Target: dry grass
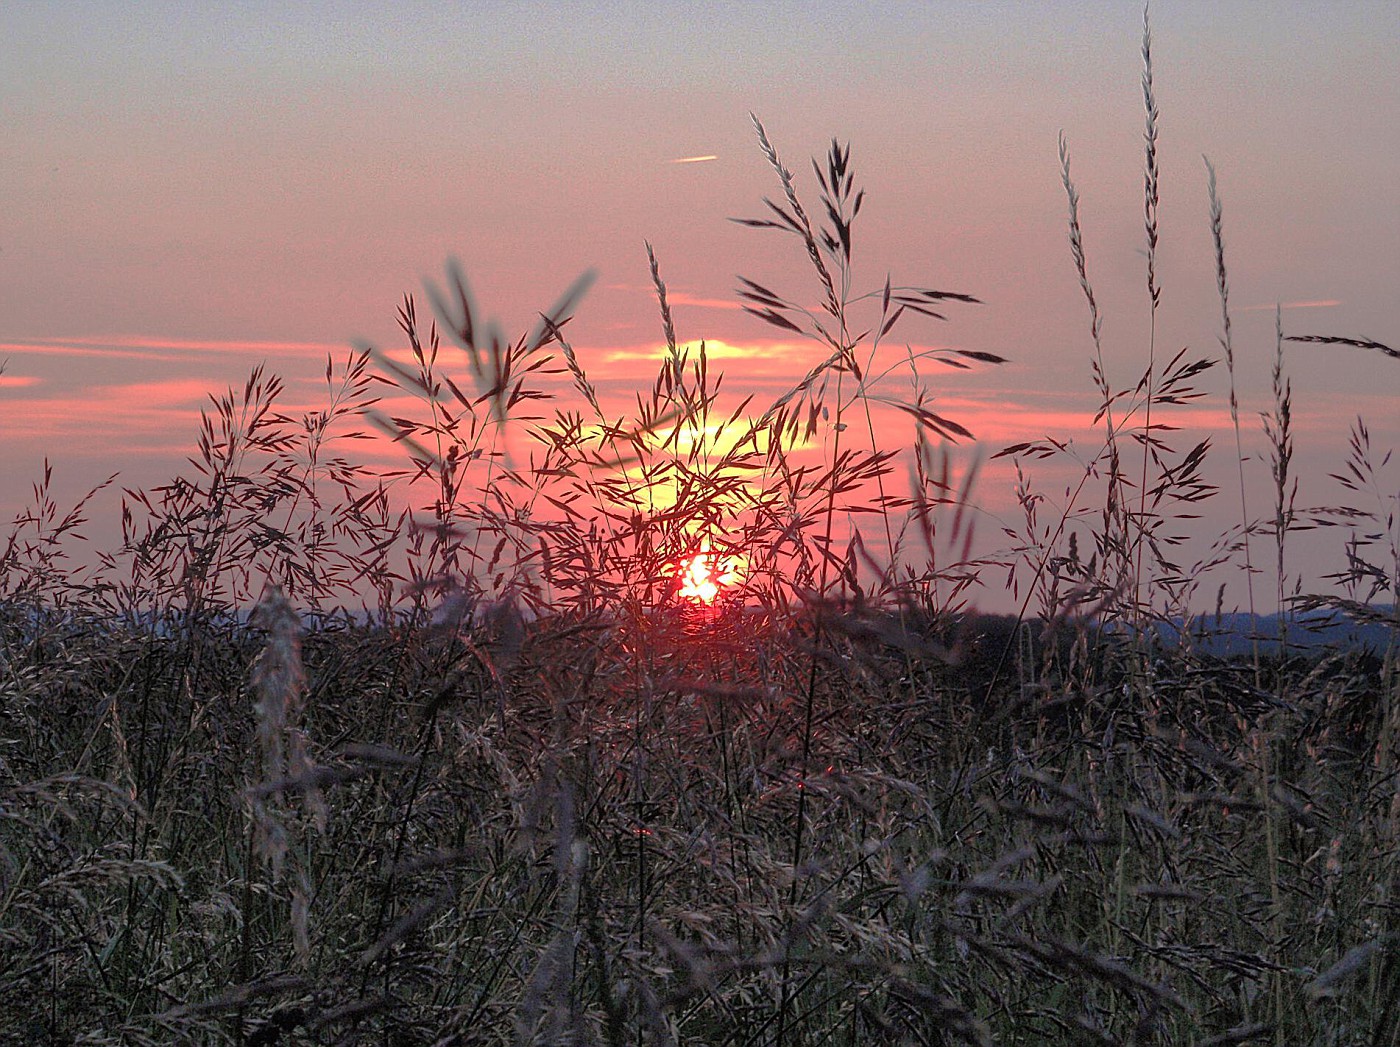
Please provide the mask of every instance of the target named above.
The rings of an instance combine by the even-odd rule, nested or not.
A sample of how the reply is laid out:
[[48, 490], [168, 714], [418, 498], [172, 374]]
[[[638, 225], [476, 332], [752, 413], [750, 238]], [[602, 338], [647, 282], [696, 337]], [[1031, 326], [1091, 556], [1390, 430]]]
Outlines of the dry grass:
[[[647, 245], [667, 352], [628, 414], [610, 415], [566, 335], [587, 276], [516, 338], [484, 319], [455, 266], [425, 323], [410, 296], [399, 311], [407, 358], [366, 346], [326, 369], [327, 409], [295, 419], [279, 411], [280, 382], [259, 372], [209, 406], [190, 476], [124, 496], [122, 547], [94, 558], [76, 555], [89, 500], [62, 510], [42, 480], [0, 554], [0, 1040], [36, 1044], [905, 1044], [1180, 1043], [1375, 1044], [1400, 1042], [1397, 591], [1400, 587], [1400, 484], [1359, 421], [1340, 479], [1352, 506], [1296, 509], [1289, 388], [1279, 334], [1269, 433], [1276, 497], [1270, 521], [1242, 517], [1237, 531], [1187, 563], [1179, 524], [1207, 497], [1208, 439], [1173, 448], [1161, 418], [1198, 396], [1210, 361], [1180, 354], [1121, 388], [1109, 379], [1067, 147], [1061, 146], [1072, 258], [1087, 302], [1104, 439], [1063, 506], [1034, 491], [1030, 466], [1074, 449], [1052, 438], [1013, 445], [1026, 521], [1002, 555], [973, 555], [973, 468], [955, 481], [947, 445], [972, 434], [936, 409], [927, 367], [1001, 363], [989, 353], [947, 352], [914, 359], [888, 340], [895, 328], [976, 303], [970, 295], [884, 281], [857, 292], [860, 191], [848, 148], [836, 142], [814, 167], [820, 206], [810, 209], [762, 124], [758, 144], [782, 191], [750, 225], [794, 238], [816, 296], [745, 277], [737, 293], [756, 318], [821, 345], [821, 363], [771, 404], [731, 397], [703, 348], [678, 340], [660, 263]], [[1248, 536], [1271, 535], [1284, 579], [1290, 532], [1307, 523], [1347, 528], [1343, 596], [1278, 592], [1279, 601], [1390, 627], [1390, 646], [1370, 654], [1257, 645], [1245, 661], [1202, 654], [1189, 610], [1206, 571], [1249, 570]], [[710, 611], [677, 600], [675, 566], [708, 544], [713, 557], [747, 557], [739, 592]], [[1145, 38], [1147, 288], [1158, 309], [1156, 112]], [[379, 475], [340, 451], [365, 424], [402, 444], [405, 468]], [[1015, 621], [967, 613], [984, 574], [1009, 572], [1024, 602]], [[1209, 176], [1232, 416], [1238, 421], [1219, 196]], [[916, 425], [907, 454], [877, 446], [874, 416], [893, 408]], [[453, 378], [438, 362], [444, 337], [468, 355], [468, 374]], [[392, 512], [391, 484], [413, 492], [417, 513]], [[1141, 475], [1127, 479], [1128, 447], [1141, 452]], [[1391, 353], [1379, 342], [1311, 337]], [[844, 539], [851, 515], [873, 524]]]

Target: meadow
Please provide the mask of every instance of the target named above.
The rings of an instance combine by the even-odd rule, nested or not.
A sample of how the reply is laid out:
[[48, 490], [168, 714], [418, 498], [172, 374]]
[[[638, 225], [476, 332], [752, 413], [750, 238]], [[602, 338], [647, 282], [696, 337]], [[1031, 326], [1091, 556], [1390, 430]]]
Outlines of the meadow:
[[[628, 416], [609, 415], [568, 340], [568, 320], [586, 299], [586, 276], [517, 338], [484, 320], [460, 271], [400, 307], [403, 350], [361, 347], [326, 363], [326, 407], [299, 417], [283, 413], [279, 378], [261, 371], [209, 404], [187, 476], [122, 495], [122, 543], [96, 554], [81, 541], [89, 500], [60, 506], [44, 476], [0, 546], [0, 1041], [33, 1044], [1181, 1044], [1400, 1044], [1400, 526], [1400, 477], [1359, 421], [1337, 474], [1350, 505], [1298, 509], [1282, 327], [1268, 416], [1272, 505], [1246, 502], [1221, 197], [1209, 170], [1222, 358], [1146, 345], [1133, 382], [1110, 382], [1068, 147], [1061, 143], [1070, 257], [1083, 290], [1103, 444], [1087, 453], [1048, 438], [997, 450], [1016, 463], [1024, 521], [998, 554], [974, 551], [976, 470], [957, 468], [947, 448], [974, 435], [932, 406], [932, 373], [1001, 364], [984, 351], [908, 352], [900, 324], [952, 317], [975, 296], [858, 276], [860, 187], [847, 145], [814, 161], [815, 208], [756, 119], [760, 155], [777, 180], [753, 234], [789, 237], [813, 281], [799, 296], [741, 276], [739, 296], [758, 321], [822, 345], [823, 362], [772, 403], [732, 396], [702, 347], [677, 336], [659, 259], [650, 261], [666, 354]], [[1254, 623], [1277, 606], [1383, 628], [1384, 644], [1298, 648], [1266, 634], [1227, 658], [1204, 642], [1235, 609]], [[1347, 565], [1324, 593], [1290, 587], [1289, 535], [1332, 525]], [[1173, 409], [1203, 398], [1202, 376], [1224, 365], [1234, 426], [1224, 450], [1171, 424]], [[1144, 41], [1146, 294], [1157, 315], [1157, 117], [1148, 37]], [[1184, 537], [1204, 501], [1239, 501], [1238, 525], [1201, 548]], [[1200, 614], [1202, 578], [1245, 578], [1249, 606]], [[1082, 479], [1059, 501], [1033, 487], [1036, 462], [1069, 459]], [[895, 411], [916, 425], [914, 445], [891, 450], [877, 441], [874, 411]], [[1005, 583], [1019, 601], [1014, 617], [977, 616], [978, 587]], [[369, 438], [397, 442], [404, 465], [385, 473], [354, 457]], [[1337, 335], [1330, 350], [1397, 356], [1388, 345]], [[1223, 456], [1240, 486], [1218, 485], [1207, 466]], [[455, 375], [441, 363], [444, 343], [469, 362]]]

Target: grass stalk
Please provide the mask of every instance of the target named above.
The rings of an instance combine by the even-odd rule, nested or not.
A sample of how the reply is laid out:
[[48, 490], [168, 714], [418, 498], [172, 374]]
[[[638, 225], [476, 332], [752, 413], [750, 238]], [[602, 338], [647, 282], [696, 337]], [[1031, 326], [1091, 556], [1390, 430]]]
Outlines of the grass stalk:
[[[1245, 563], [1246, 592], [1251, 623], [1257, 623], [1258, 617], [1254, 592], [1254, 571], [1250, 540], [1253, 527], [1248, 508], [1244, 467], [1245, 457], [1242, 444], [1229, 299], [1228, 273], [1225, 262], [1223, 228], [1223, 207], [1217, 191], [1216, 171], [1208, 158], [1203, 158], [1208, 174], [1208, 191], [1210, 206], [1210, 224], [1215, 252], [1217, 288], [1221, 306], [1222, 333], [1219, 340], [1225, 353], [1229, 383], [1229, 405], [1236, 450], [1240, 507], [1240, 523]], [[1251, 644], [1256, 688], [1261, 686], [1261, 654], [1257, 628], [1252, 624], [1254, 635]]]
[[1144, 225], [1146, 236], [1146, 280], [1150, 303], [1147, 367], [1145, 371], [1144, 421], [1141, 437], [1143, 454], [1139, 491], [1138, 517], [1132, 547], [1135, 552], [1134, 575], [1134, 620], [1138, 637], [1143, 638], [1143, 552], [1151, 530], [1147, 513], [1149, 478], [1148, 466], [1156, 440], [1152, 419], [1152, 411], [1156, 395], [1155, 344], [1158, 312], [1161, 299], [1161, 288], [1157, 278], [1156, 259], [1159, 236], [1158, 208], [1160, 195], [1157, 150], [1158, 128], [1158, 111], [1154, 92], [1151, 53], [1151, 36], [1148, 8], [1144, 6], [1142, 50], [1142, 88], [1145, 114]]

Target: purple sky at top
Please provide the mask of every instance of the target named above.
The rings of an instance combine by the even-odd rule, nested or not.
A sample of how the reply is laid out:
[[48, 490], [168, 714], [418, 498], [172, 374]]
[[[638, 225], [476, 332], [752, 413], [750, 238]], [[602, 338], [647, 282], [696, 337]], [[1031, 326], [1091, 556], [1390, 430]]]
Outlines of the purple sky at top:
[[[46, 454], [78, 484], [120, 467], [128, 484], [159, 483], [192, 445], [200, 401], [262, 361], [305, 390], [324, 368], [325, 351], [359, 338], [393, 346], [399, 297], [460, 257], [483, 307], [514, 332], [588, 267], [600, 275], [570, 330], [583, 363], [623, 386], [630, 377], [622, 350], [653, 349], [661, 336], [642, 241], [652, 241], [673, 294], [680, 337], [742, 346], [771, 342], [777, 333], [732, 307], [736, 273], [814, 298], [792, 242], [725, 221], [754, 214], [777, 187], [758, 150], [747, 113], [758, 113], [800, 185], [816, 200], [807, 157], [847, 138], [868, 197], [855, 236], [860, 288], [895, 280], [972, 293], [987, 303], [903, 332], [907, 341], [999, 352], [1011, 365], [950, 379], [946, 395], [993, 444], [1037, 437], [1072, 413], [1093, 410], [1087, 318], [1067, 249], [1056, 140], [1062, 129], [1070, 143], [1111, 374], [1131, 382], [1146, 357], [1142, 206], [1141, 8], [1135, 3], [712, 3], [224, 4], [33, 2], [0, 9], [0, 386], [0, 509], [10, 516]], [[1159, 346], [1214, 352], [1219, 323], [1202, 153], [1216, 163], [1224, 205], [1242, 404], [1250, 423], [1267, 404], [1275, 301], [1289, 333], [1343, 334], [1400, 343], [1400, 83], [1400, 6], [1387, 2], [1162, 2], [1151, 9], [1162, 171]], [[1376, 439], [1397, 442], [1400, 367], [1376, 354], [1289, 347], [1303, 462], [1319, 476], [1338, 467], [1350, 417], [1364, 410]]]

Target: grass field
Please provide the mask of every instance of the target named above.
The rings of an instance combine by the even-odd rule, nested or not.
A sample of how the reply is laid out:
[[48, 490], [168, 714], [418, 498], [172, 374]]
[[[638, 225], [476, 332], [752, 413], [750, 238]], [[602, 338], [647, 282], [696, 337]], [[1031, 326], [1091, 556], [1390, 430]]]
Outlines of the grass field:
[[[813, 304], [741, 277], [740, 298], [759, 320], [823, 345], [824, 362], [771, 404], [732, 398], [702, 350], [678, 342], [659, 261], [651, 259], [667, 355], [629, 417], [609, 416], [568, 342], [568, 321], [588, 288], [583, 279], [518, 339], [485, 324], [455, 267], [424, 322], [412, 297], [402, 303], [403, 353], [364, 347], [326, 365], [327, 407], [299, 418], [281, 413], [279, 379], [259, 371], [208, 409], [189, 474], [151, 491], [124, 491], [121, 547], [95, 556], [79, 541], [88, 503], [59, 506], [45, 476], [0, 551], [0, 1042], [36, 1044], [1400, 1044], [1400, 622], [1400, 481], [1360, 422], [1339, 473], [1353, 503], [1310, 515], [1297, 508], [1283, 330], [1267, 418], [1273, 505], [1246, 502], [1220, 195], [1208, 172], [1239, 493], [1210, 482], [1211, 440], [1163, 427], [1217, 361], [1145, 345], [1139, 381], [1110, 382], [1068, 148], [1061, 146], [1071, 254], [1085, 296], [1103, 439], [1065, 503], [1053, 506], [1030, 486], [1035, 461], [1068, 453], [1052, 440], [1014, 445], [1025, 525], [1003, 553], [973, 552], [975, 474], [951, 469], [946, 445], [970, 435], [924, 395], [933, 365], [994, 368], [999, 357], [963, 350], [912, 359], [893, 339], [900, 324], [972, 305], [972, 295], [881, 280], [857, 290], [851, 240], [863, 198], [845, 145], [814, 164], [819, 202], [811, 211], [763, 127], [754, 124], [779, 190], [751, 226], [791, 238], [811, 271]], [[1202, 575], [1249, 578], [1249, 615], [1283, 605], [1388, 627], [1386, 644], [1210, 657], [1191, 640], [1220, 616], [1196, 616], [1171, 644], [1157, 630], [1200, 607]], [[1290, 589], [1289, 534], [1320, 522], [1336, 524], [1349, 567], [1326, 594]], [[1146, 294], [1157, 315], [1157, 111], [1144, 38]], [[1239, 523], [1206, 550], [1183, 548], [1177, 530], [1208, 498], [1239, 502]], [[388, 475], [356, 461], [354, 438], [377, 433], [402, 445], [404, 466]], [[972, 613], [979, 586], [1010, 577], [1021, 615], [991, 620]], [[918, 424], [914, 447], [880, 448], [872, 412], [894, 410]], [[695, 558], [699, 578], [733, 575], [712, 604], [680, 593]], [[443, 340], [468, 355], [468, 373], [448, 375], [437, 360]], [[1394, 349], [1339, 335], [1337, 351]], [[1254, 594], [1263, 563], [1277, 591]]]

